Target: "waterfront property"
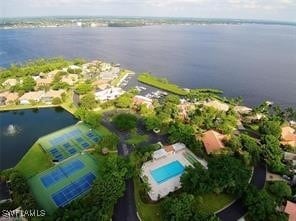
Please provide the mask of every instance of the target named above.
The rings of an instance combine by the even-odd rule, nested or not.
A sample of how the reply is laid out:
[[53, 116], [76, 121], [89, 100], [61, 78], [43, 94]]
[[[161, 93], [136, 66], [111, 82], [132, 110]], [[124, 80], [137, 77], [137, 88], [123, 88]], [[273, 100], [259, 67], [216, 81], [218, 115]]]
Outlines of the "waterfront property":
[[77, 156], [68, 159], [61, 163], [52, 167], [47, 170], [40, 173], [34, 176], [28, 180], [31, 190], [35, 199], [37, 200], [38, 204], [50, 214], [51, 214], [59, 207], [63, 207], [67, 205], [72, 201], [86, 194], [90, 190], [91, 186], [97, 175], [98, 166], [95, 160], [92, 156], [86, 153], [75, 155]]
[[113, 100], [115, 99], [124, 93], [124, 90], [120, 89], [122, 88], [116, 87], [111, 87], [113, 88], [104, 89], [106, 90], [96, 92], [95, 94], [96, 100], [103, 101]]
[[180, 178], [184, 171], [185, 167], [190, 166], [197, 162], [201, 163], [207, 169], [207, 162], [203, 160], [196, 157], [184, 144], [180, 143], [176, 143], [176, 144], [165, 146], [156, 151], [152, 154], [153, 160], [144, 163], [142, 167], [142, 172], [141, 176], [143, 180], [145, 176], [151, 188], [151, 190], [147, 193], [154, 202], [166, 196], [171, 192], [173, 192], [180, 188], [181, 188]]

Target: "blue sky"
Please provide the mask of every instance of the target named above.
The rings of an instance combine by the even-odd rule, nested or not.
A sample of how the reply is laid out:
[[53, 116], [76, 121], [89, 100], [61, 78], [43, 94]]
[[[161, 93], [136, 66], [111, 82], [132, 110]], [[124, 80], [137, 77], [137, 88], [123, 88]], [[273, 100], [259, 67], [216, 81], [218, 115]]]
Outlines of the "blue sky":
[[296, 0], [121, 0], [34, 0], [0, 0], [0, 17], [35, 16], [75, 15], [114, 16], [143, 16], [186, 17], [209, 18], [235, 18], [258, 19], [279, 20], [292, 21], [296, 22]]

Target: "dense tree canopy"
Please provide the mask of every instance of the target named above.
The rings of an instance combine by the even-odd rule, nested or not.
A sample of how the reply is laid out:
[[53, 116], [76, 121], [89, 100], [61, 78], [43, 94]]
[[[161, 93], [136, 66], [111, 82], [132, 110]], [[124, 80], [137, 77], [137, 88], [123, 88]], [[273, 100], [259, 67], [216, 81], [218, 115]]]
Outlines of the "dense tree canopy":
[[255, 164], [258, 162], [259, 162], [260, 158], [261, 151], [261, 147], [255, 139], [245, 134], [241, 134], [243, 135], [240, 135], [240, 139], [243, 147], [243, 149], [247, 151], [251, 157], [252, 163]]
[[283, 173], [285, 169], [285, 167], [283, 163], [281, 161], [283, 157], [283, 154], [280, 148], [280, 143], [278, 139], [275, 136], [271, 135], [265, 135], [263, 141], [263, 154], [266, 162], [271, 171], [281, 173]]
[[250, 170], [244, 165], [242, 161], [231, 156], [225, 155], [221, 155], [209, 159], [208, 164], [208, 168], [211, 180], [213, 182], [215, 191], [220, 192], [226, 191], [225, 192], [234, 194], [235, 193], [241, 193], [246, 187], [251, 174]]
[[281, 122], [273, 120], [266, 120], [268, 121], [263, 121], [261, 125], [260, 126], [260, 132], [264, 135], [272, 135], [278, 139], [280, 138], [281, 134], [281, 126], [280, 128]]
[[274, 182], [268, 183], [266, 188], [268, 192], [272, 193], [271, 194], [275, 199], [275, 200], [279, 206], [285, 199], [286, 199], [292, 195], [291, 187], [285, 182], [283, 181], [276, 181]]
[[78, 94], [82, 95], [92, 91], [93, 89], [92, 85], [90, 84], [92, 83], [83, 82], [85, 83], [81, 83], [78, 85], [77, 86], [75, 90]]
[[248, 216], [252, 219], [250, 220], [262, 221], [269, 220], [270, 216], [275, 212], [275, 208], [276, 204], [273, 198], [267, 193], [265, 189], [261, 190], [261, 191], [252, 186], [246, 191], [244, 198], [244, 204], [246, 205], [248, 212]]
[[182, 175], [180, 180], [181, 182], [183, 191], [187, 192], [188, 193], [196, 195], [200, 195], [208, 192], [211, 191], [212, 185], [211, 186], [212, 183], [210, 179], [208, 171], [201, 165], [201, 164], [198, 163], [194, 164], [194, 167], [186, 167], [185, 171]]
[[115, 116], [112, 121], [117, 128], [124, 131], [125, 130], [130, 130], [136, 127], [137, 120], [136, 116], [133, 115], [128, 113], [123, 113]]
[[94, 94], [90, 93], [89, 93], [85, 95], [80, 99], [80, 106], [86, 109], [90, 110], [96, 107], [97, 104], [96, 101]]
[[162, 208], [163, 212], [164, 220], [171, 221], [189, 221], [193, 219], [194, 213], [193, 205], [194, 201], [194, 196], [189, 194], [184, 193], [177, 197], [170, 197], [165, 200], [162, 204]]
[[212, 107], [203, 107], [201, 108], [196, 108], [196, 109], [193, 113], [192, 112], [190, 117], [191, 119], [191, 124], [197, 129], [201, 128], [206, 130], [211, 129], [215, 129], [222, 132], [227, 134], [231, 132], [236, 127], [237, 119], [235, 113], [231, 111], [226, 112], [220, 111]]

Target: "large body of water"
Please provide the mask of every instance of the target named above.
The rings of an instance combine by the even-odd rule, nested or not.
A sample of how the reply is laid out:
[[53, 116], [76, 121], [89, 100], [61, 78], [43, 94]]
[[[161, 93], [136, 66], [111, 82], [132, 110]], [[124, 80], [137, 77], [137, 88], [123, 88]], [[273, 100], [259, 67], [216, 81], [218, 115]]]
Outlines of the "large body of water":
[[[10, 111], [0, 112], [0, 170], [9, 168], [15, 166], [18, 162], [24, 155], [32, 145], [38, 138], [54, 131], [76, 123], [77, 121], [72, 115], [63, 109], [58, 107], [59, 108], [51, 108], [33, 109]], [[9, 134], [8, 127], [9, 129], [9, 125], [13, 125], [16, 130], [16, 134]]]
[[126, 28], [63, 28], [29, 29], [0, 30], [0, 66], [8, 66], [12, 63], [22, 62], [26, 60], [40, 57], [63, 56], [67, 58], [82, 57], [89, 59], [102, 59], [110, 62], [119, 63], [124, 67], [129, 68], [138, 72], [148, 71], [159, 76], [167, 77], [174, 82], [188, 88], [203, 87], [218, 88], [224, 90], [226, 96], [243, 96], [247, 105], [255, 105], [260, 103], [264, 100], [271, 100], [285, 106], [296, 106], [296, 26], [262, 25], [196, 25], [190, 26], [172, 25], [170, 26], [153, 26]]

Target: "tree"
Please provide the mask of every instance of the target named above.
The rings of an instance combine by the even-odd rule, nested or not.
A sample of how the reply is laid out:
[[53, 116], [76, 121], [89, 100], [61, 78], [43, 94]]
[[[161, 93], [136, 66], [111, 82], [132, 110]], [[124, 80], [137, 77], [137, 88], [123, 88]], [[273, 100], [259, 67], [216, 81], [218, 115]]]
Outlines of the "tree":
[[279, 206], [282, 202], [283, 203], [284, 200], [292, 195], [291, 187], [285, 182], [283, 181], [274, 181], [276, 182], [269, 183], [267, 186], [267, 190], [274, 196], [275, 200]]
[[216, 190], [216, 192], [220, 192], [224, 191], [232, 194], [237, 193], [241, 193], [246, 187], [251, 174], [249, 169], [246, 168], [242, 161], [231, 156], [225, 155], [219, 155], [209, 159], [208, 164], [208, 168], [210, 176]]
[[179, 103], [180, 105], [180, 100], [179, 96], [171, 94], [167, 95], [165, 98], [165, 102], [168, 102], [173, 103], [178, 105]]
[[232, 136], [230, 140], [227, 142], [227, 146], [233, 151], [235, 152], [240, 150], [241, 148], [242, 150], [242, 144], [240, 138], [237, 136]]
[[278, 139], [275, 136], [271, 135], [266, 135], [263, 140], [264, 144], [262, 150], [263, 148], [263, 153], [265, 160], [271, 171], [281, 173], [283, 173], [285, 169], [285, 167], [281, 160], [283, 156], [282, 152], [280, 148], [280, 143]]
[[52, 99], [52, 103], [53, 105], [57, 105], [62, 103], [61, 99], [58, 97], [56, 97]]
[[86, 111], [83, 119], [85, 122], [86, 123], [93, 127], [94, 128], [96, 128], [98, 125], [101, 118], [101, 115], [100, 114], [93, 111]]
[[76, 88], [76, 92], [81, 95], [85, 94], [93, 90], [93, 88], [91, 84], [90, 83], [86, 83], [86, 82], [84, 83], [80, 83]]
[[136, 116], [135, 116], [131, 114], [125, 113], [121, 113], [123, 114], [119, 114], [114, 117], [113, 120], [114, 125], [120, 130], [126, 131], [124, 130], [130, 130], [136, 127], [137, 120]]
[[80, 106], [86, 109], [90, 110], [94, 108], [95, 106], [96, 108], [96, 100], [94, 95], [90, 93], [89, 93], [85, 95], [80, 99]]
[[177, 197], [169, 197], [163, 202], [161, 206], [163, 212], [164, 220], [173, 221], [171, 220], [178, 221], [187, 221], [192, 220], [192, 219], [194, 215], [193, 205], [194, 201], [194, 196], [189, 194], [184, 193]]
[[257, 143], [257, 141], [253, 138], [247, 135], [243, 134], [239, 136], [244, 150], [246, 150], [250, 155], [252, 160], [251, 160], [253, 164], [255, 164], [260, 161], [261, 148]]
[[265, 121], [261, 124], [259, 129], [262, 134], [265, 135], [272, 135], [278, 139], [280, 138], [281, 134], [281, 126], [280, 128], [281, 123], [280, 121], [270, 120], [269, 121]]
[[26, 77], [23, 79], [22, 88], [25, 92], [33, 91], [35, 86], [36, 86], [36, 84], [35, 80], [31, 77]]
[[154, 115], [150, 115], [144, 118], [145, 125], [147, 130], [152, 130], [156, 128], [160, 128], [162, 124], [162, 123], [159, 117], [158, 117]]
[[192, 141], [192, 139], [194, 136], [194, 132], [193, 128], [189, 125], [181, 123], [175, 123], [169, 128], [168, 132], [169, 136], [169, 140], [172, 142], [181, 142], [187, 145], [188, 144]]
[[127, 108], [131, 106], [132, 102], [132, 97], [133, 95], [129, 93], [126, 93], [122, 95], [117, 98], [114, 102], [116, 107], [121, 108]]
[[186, 167], [185, 171], [182, 175], [180, 180], [182, 185], [183, 190], [188, 193], [196, 195], [200, 195], [209, 192], [211, 189], [211, 182], [208, 171], [201, 165], [201, 164], [198, 163], [194, 164], [194, 167], [188, 166], [190, 167]]
[[250, 186], [245, 193], [244, 200], [244, 204], [246, 205], [248, 212], [248, 216], [252, 219], [250, 220], [262, 221], [269, 220], [269, 217], [275, 212], [275, 208], [276, 204], [272, 197], [267, 193], [265, 189], [264, 189], [260, 191], [254, 187]]
[[117, 146], [119, 142], [119, 137], [114, 134], [109, 134], [111, 135], [107, 135], [103, 137], [102, 138], [100, 142], [99, 141], [99, 146], [102, 148], [106, 147], [110, 149], [116, 149]]

